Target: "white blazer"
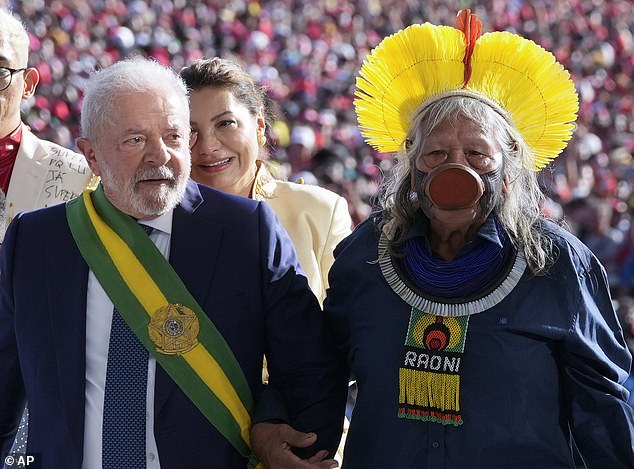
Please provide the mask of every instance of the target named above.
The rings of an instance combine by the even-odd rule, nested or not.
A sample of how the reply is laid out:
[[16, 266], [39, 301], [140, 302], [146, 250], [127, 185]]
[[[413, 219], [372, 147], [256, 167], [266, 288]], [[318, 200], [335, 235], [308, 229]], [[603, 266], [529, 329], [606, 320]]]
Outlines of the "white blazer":
[[[51, 142], [37, 138], [27, 127], [23, 125], [22, 138], [13, 170], [11, 176], [5, 203], [5, 218], [7, 226], [17, 214], [23, 211], [32, 210], [68, 201], [77, 196], [86, 188], [96, 185], [98, 178], [92, 174], [83, 155], [74, 152]], [[0, 244], [4, 238], [5, 226], [0, 226]]]

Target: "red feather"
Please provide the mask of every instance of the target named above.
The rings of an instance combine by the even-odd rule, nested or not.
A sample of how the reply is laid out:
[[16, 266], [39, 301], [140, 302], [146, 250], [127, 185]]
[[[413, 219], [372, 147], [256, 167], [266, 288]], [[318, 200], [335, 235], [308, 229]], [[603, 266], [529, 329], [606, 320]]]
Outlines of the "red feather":
[[482, 33], [482, 24], [476, 14], [472, 14], [470, 9], [459, 10], [456, 21], [456, 28], [462, 31], [465, 36], [466, 46], [465, 55], [463, 61], [465, 65], [463, 88], [466, 86], [471, 76], [471, 59], [476, 42], [480, 37]]

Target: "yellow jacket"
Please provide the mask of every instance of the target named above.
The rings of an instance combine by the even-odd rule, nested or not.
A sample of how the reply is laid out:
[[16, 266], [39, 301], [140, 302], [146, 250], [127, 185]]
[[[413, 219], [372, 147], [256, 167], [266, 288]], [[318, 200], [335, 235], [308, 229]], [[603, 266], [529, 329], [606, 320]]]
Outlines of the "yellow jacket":
[[351, 232], [352, 224], [347, 202], [344, 198], [333, 192], [321, 187], [278, 180], [273, 177], [262, 162], [258, 161], [258, 169], [250, 198], [255, 200], [266, 201], [273, 209], [292, 240], [300, 262], [307, 275], [311, 289], [322, 303], [325, 297], [328, 286], [328, 272], [334, 260], [333, 251], [337, 244]]

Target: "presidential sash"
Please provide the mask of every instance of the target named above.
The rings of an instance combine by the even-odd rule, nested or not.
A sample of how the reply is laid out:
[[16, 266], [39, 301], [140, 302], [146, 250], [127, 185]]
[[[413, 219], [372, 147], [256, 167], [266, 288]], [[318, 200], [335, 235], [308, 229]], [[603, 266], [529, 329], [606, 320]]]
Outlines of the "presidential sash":
[[74, 239], [83, 257], [113, 303], [142, 343], [215, 428], [225, 437], [240, 454], [249, 459], [248, 468], [260, 467], [251, 450], [249, 434], [254, 403], [248, 383], [238, 362], [224, 338], [187, 289], [175, 271], [134, 219], [116, 209], [107, 199], [101, 185], [95, 191], [89, 190], [66, 204], [67, 219]]

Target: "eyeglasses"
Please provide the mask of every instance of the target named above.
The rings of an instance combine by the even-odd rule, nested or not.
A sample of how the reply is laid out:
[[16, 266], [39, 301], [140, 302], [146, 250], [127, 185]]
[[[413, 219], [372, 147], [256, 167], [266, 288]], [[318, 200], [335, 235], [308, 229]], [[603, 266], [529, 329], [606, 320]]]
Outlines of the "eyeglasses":
[[0, 91], [7, 89], [11, 85], [13, 74], [26, 70], [26, 67], [22, 68], [15, 69], [7, 67], [0, 67]]

